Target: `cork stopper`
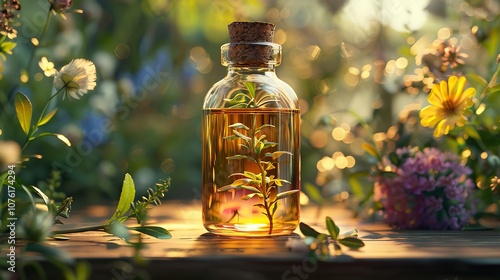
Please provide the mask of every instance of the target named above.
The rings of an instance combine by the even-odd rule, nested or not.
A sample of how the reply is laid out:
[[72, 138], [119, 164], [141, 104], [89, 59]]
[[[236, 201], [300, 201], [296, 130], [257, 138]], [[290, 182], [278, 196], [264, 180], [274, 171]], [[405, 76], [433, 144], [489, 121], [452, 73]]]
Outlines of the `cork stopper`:
[[231, 63], [238, 66], [263, 66], [270, 63], [279, 64], [281, 49], [279, 45], [272, 43], [275, 29], [275, 25], [271, 23], [261, 22], [232, 22], [228, 27], [230, 42], [228, 45], [228, 58]]
[[230, 40], [230, 43], [253, 42], [272, 42], [274, 37], [275, 25], [271, 23], [261, 22], [234, 22], [227, 26], [228, 28]]

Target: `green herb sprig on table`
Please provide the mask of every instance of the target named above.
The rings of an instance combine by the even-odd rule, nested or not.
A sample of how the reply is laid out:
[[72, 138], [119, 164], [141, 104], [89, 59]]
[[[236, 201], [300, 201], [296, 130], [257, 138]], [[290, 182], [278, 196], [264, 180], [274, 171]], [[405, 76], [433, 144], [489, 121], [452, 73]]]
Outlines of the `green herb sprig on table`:
[[[127, 173], [124, 179], [120, 198], [114, 213], [105, 223], [92, 226], [79, 227], [57, 230], [52, 229], [58, 224], [64, 224], [59, 218], [68, 218], [71, 207], [72, 197], [66, 197], [60, 202], [55, 201], [38, 188], [33, 186], [26, 186], [15, 183], [15, 188], [24, 190], [28, 193], [32, 192], [36, 195], [30, 195], [30, 201], [35, 204], [29, 206], [30, 210], [19, 223], [17, 235], [18, 242], [26, 242], [20, 251], [20, 255], [27, 253], [34, 253], [57, 265], [68, 279], [77, 279], [67, 275], [87, 275], [89, 269], [85, 263], [79, 262], [75, 264], [75, 260], [64, 251], [42, 243], [48, 238], [52, 238], [56, 240], [66, 240], [70, 238], [65, 234], [93, 231], [102, 231], [124, 239], [134, 250], [134, 260], [139, 261], [144, 261], [140, 256], [140, 251], [143, 247], [142, 234], [148, 235], [160, 239], [171, 239], [170, 231], [161, 227], [144, 225], [148, 218], [148, 213], [152, 206], [161, 204], [160, 198], [163, 198], [170, 184], [170, 179], [162, 180], [153, 188], [149, 188], [147, 196], [134, 202], [136, 190], [132, 177]], [[24, 275], [24, 268], [31, 265], [43, 274], [43, 270], [38, 262], [26, 260], [19, 263], [19, 275]], [[136, 219], [139, 226], [125, 225], [130, 219]], [[40, 199], [47, 207], [47, 211], [38, 209]], [[9, 238], [4, 233], [1, 238]], [[75, 269], [73, 273], [71, 266], [75, 265]], [[20, 279], [28, 279], [25, 275]], [[39, 195], [41, 199], [35, 197]], [[134, 240], [134, 231], [136, 236]]]
[[[355, 229], [350, 230], [340, 235], [340, 228], [335, 223], [333, 219], [327, 216], [325, 219], [328, 234], [319, 232], [308, 225], [302, 222], [299, 225], [300, 230], [304, 236], [306, 236], [305, 242], [312, 254], [321, 259], [326, 259], [333, 255], [338, 255], [342, 253], [342, 249], [341, 245], [351, 249], [358, 249], [365, 246], [364, 242], [358, 238], [358, 231]], [[331, 252], [330, 245], [333, 245], [333, 252]]]
[[[135, 231], [161, 239], [167, 239], [171, 238], [171, 234], [165, 229], [161, 227], [144, 225], [144, 223], [147, 219], [148, 212], [152, 204], [157, 205], [161, 204], [160, 198], [163, 197], [170, 183], [170, 180], [163, 180], [155, 186], [155, 190], [151, 189], [148, 190], [148, 197], [143, 197], [142, 201], [134, 202], [136, 189], [132, 177], [127, 173], [124, 179], [121, 193], [119, 201], [114, 213], [106, 223], [93, 226], [52, 231], [54, 235], [89, 231], [92, 230], [102, 230], [122, 238], [129, 242], [130, 236], [129, 231]], [[140, 226], [126, 226], [123, 222], [135, 218]]]

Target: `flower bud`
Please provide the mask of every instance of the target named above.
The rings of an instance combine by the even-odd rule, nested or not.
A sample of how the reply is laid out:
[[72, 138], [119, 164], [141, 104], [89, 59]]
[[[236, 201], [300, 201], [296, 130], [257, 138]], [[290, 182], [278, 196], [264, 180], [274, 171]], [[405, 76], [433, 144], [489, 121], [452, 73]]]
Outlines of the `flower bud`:
[[51, 3], [51, 9], [57, 12], [61, 12], [70, 8], [72, 4], [72, 0], [52, 0]]

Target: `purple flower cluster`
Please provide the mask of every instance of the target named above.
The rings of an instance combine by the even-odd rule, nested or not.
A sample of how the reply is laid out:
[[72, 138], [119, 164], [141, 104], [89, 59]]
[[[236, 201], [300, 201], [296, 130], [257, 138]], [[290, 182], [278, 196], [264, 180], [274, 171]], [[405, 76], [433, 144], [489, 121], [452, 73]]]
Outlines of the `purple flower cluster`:
[[384, 218], [387, 224], [399, 229], [434, 229], [438, 230], [449, 229], [459, 229], [465, 225], [475, 212], [473, 193], [474, 186], [473, 182], [468, 176], [472, 171], [467, 167], [460, 164], [457, 155], [448, 152], [444, 153], [435, 148], [426, 148], [422, 150], [406, 148], [399, 148], [393, 155], [384, 158], [385, 171], [390, 170], [377, 176], [374, 191], [375, 200], [381, 202], [384, 209]]

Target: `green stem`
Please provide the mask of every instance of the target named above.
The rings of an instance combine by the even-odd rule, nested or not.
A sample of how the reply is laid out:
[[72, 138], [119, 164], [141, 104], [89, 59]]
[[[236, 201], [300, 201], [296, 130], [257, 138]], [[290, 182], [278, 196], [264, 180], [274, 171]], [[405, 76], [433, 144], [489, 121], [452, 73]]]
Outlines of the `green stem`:
[[107, 224], [104, 224], [100, 225], [96, 225], [92, 226], [80, 227], [75, 228], [67, 229], [52, 231], [53, 236], [54, 235], [61, 234], [75, 233], [91, 231], [97, 231], [104, 230], [104, 229], [109, 226]]
[[45, 112], [47, 109], [51, 100], [64, 90], [68, 84], [69, 83], [65, 83], [61, 89], [60, 89], [55, 93], [47, 100], [43, 109], [41, 113], [37, 122], [37, 127], [41, 120], [43, 119]]
[[[81, 227], [52, 231], [51, 234], [52, 236], [60, 234], [64, 234], [77, 233], [91, 231], [101, 231], [106, 229], [109, 225], [105, 224], [101, 224], [103, 225], [98, 225]], [[8, 233], [5, 233], [1, 234], [0, 238], [6, 238], [9, 236]]]
[[36, 49], [41, 43], [48, 29], [49, 24], [50, 22], [51, 10], [50, 8], [47, 15], [47, 19], [46, 19], [44, 28], [40, 37], [38, 40], [38, 45], [34, 45], [34, 46], [30, 54], [30, 56], [28, 64], [28, 68], [27, 72], [30, 73], [34, 59]]
[[[500, 74], [500, 63], [498, 63], [496, 69], [487, 85], [482, 92], [480, 96], [480, 103], [482, 103], [482, 100], [486, 97], [488, 90], [495, 86], [496, 84], [497, 79]], [[476, 139], [477, 142], [483, 151], [488, 151], [486, 144], [482, 141], [481, 137], [480, 139]], [[470, 123], [474, 123], [474, 122], [478, 117], [478, 115], [474, 114], [472, 115]], [[484, 126], [484, 129], [488, 130], [491, 129], [485, 126]]]
[[261, 160], [258, 154], [256, 153], [254, 140], [256, 139], [255, 130], [256, 132], [256, 115], [254, 114], [253, 116], [251, 141], [251, 147], [253, 147], [253, 153], [257, 162], [261, 175], [261, 190], [263, 197], [264, 205], [266, 212], [266, 216], [268, 217], [269, 221], [269, 233], [267, 234], [271, 235], [273, 230], [273, 217], [271, 213], [270, 212], [270, 206], [268, 202], [268, 189], [266, 181], [266, 178], [267, 174], [262, 165]]
[[495, 85], [497, 78], [500, 74], [500, 63], [497, 63], [497, 68], [493, 75], [492, 76], [488, 84], [483, 91], [480, 96], [482, 100], [486, 95], [487, 91]]
[[[41, 43], [48, 29], [49, 24], [50, 20], [51, 10], [49, 7], [49, 10], [47, 14], [47, 18], [45, 22], [44, 28], [40, 37], [38, 40], [38, 44], [33, 47], [31, 52], [30, 55], [27, 66], [27, 71], [28, 75], [29, 75], [32, 69], [32, 67], [35, 55], [35, 52], [37, 48]], [[30, 139], [36, 131], [36, 126], [34, 129], [29, 132], [25, 141], [22, 147], [21, 152], [26, 148], [30, 141]], [[57, 93], [51, 97], [47, 103], [37, 124], [38, 124], [41, 119], [42, 116], [48, 105], [48, 103]]]
[[273, 217], [271, 213], [270, 212], [270, 206], [268, 202], [268, 190], [266, 180], [267, 172], [263, 169], [260, 158], [257, 155], [257, 163], [259, 167], [261, 174], [262, 181], [261, 186], [263, 197], [264, 205], [266, 212], [266, 216], [268, 217], [269, 221], [269, 235], [271, 235], [273, 230]]
[[39, 123], [40, 123], [43, 118], [48, 107], [50, 103], [50, 101], [65, 89], [68, 83], [65, 83], [64, 86], [55, 93], [47, 100], [41, 113], [35, 126], [31, 128], [23, 145], [21, 149], [21, 152], [23, 152], [28, 145], [32, 138], [35, 132], [37, 131]]

